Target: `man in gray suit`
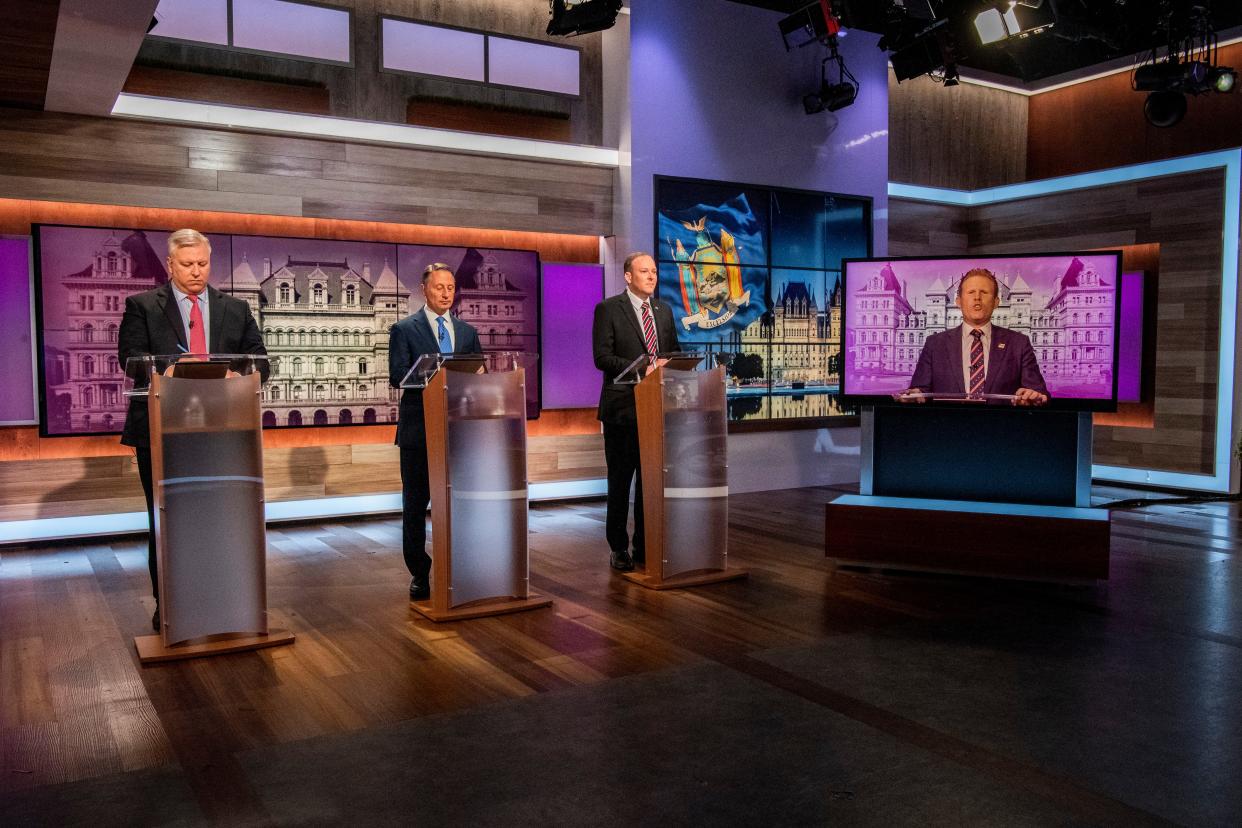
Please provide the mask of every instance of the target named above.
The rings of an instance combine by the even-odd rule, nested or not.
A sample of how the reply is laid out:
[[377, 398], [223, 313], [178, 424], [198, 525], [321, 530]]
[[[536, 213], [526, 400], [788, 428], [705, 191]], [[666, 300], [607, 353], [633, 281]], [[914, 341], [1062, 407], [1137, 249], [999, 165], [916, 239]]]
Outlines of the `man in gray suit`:
[[[129, 357], [185, 353], [223, 353], [266, 354], [261, 334], [247, 303], [223, 293], [208, 284], [211, 262], [211, 246], [207, 237], [194, 229], [181, 229], [169, 235], [167, 263], [169, 281], [159, 287], [128, 297], [118, 335], [118, 360], [123, 369]], [[153, 515], [153, 493], [147, 401], [146, 397], [133, 397], [130, 401], [121, 443], [134, 448], [148, 513], [149, 539], [149, 567], [156, 607], [152, 620], [153, 627], [158, 633], [160, 625], [156, 546]], [[264, 381], [269, 371], [266, 360], [259, 362]]]
[[[390, 386], [398, 387], [419, 356], [427, 354], [482, 354], [482, 349], [476, 329], [449, 313], [455, 298], [455, 277], [448, 264], [432, 263], [425, 268], [422, 279], [426, 302], [423, 308], [396, 323], [390, 330], [389, 355]], [[401, 397], [395, 443], [400, 447], [400, 468], [403, 491], [403, 556], [411, 578], [409, 592], [411, 600], [425, 600], [430, 597], [429, 580], [431, 559], [426, 550], [426, 515], [430, 500], [422, 389], [405, 389]]]

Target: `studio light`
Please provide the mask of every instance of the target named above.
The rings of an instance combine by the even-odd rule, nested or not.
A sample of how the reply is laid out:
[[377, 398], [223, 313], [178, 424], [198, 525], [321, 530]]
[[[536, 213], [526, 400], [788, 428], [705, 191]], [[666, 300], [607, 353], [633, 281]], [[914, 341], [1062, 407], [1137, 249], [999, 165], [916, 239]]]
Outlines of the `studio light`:
[[1185, 116], [1187, 109], [1187, 101], [1185, 95], [1180, 92], [1172, 91], [1153, 91], [1148, 96], [1144, 105], [1144, 113], [1148, 122], [1159, 128], [1167, 128], [1177, 125]]
[[612, 27], [622, 6], [622, 0], [580, 0], [576, 2], [569, 0], [550, 0], [551, 18], [546, 30], [547, 35], [560, 36], [571, 36], [604, 30]]
[[1025, 37], [1036, 34], [1052, 27], [1056, 21], [1055, 13], [1050, 4], [1045, 5], [1044, 0], [1004, 0], [987, 7], [975, 17], [974, 24], [981, 42], [985, 45], [1001, 41], [1013, 37]]
[[[857, 80], [848, 69], [839, 51], [836, 37], [829, 37], [827, 43], [830, 53], [821, 63], [820, 84], [817, 90], [804, 96], [802, 101], [806, 114], [810, 115], [825, 111], [834, 112], [853, 104], [857, 97], [859, 86]], [[835, 83], [830, 81], [827, 68], [830, 63], [836, 63], [838, 70], [838, 77]]]
[[833, 13], [831, 3], [817, 0], [779, 21], [779, 28], [787, 51], [817, 42], [825, 42], [828, 38], [836, 36], [840, 32], [841, 26], [840, 22]]
[[1237, 72], [1233, 69], [1229, 67], [1215, 67], [1209, 74], [1209, 82], [1216, 91], [1222, 93], [1227, 93], [1232, 92], [1236, 88]]

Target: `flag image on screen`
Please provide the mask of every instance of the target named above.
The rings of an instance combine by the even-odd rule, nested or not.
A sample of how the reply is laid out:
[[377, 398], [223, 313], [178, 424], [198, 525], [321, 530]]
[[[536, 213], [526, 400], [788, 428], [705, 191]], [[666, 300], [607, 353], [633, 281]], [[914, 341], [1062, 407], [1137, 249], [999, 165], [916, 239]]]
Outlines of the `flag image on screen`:
[[963, 316], [955, 301], [964, 274], [981, 267], [996, 276], [1000, 296], [991, 323], [1027, 336], [1051, 396], [1057, 402], [1078, 401], [1112, 403], [1116, 398], [1117, 367], [1118, 291], [1120, 280], [1120, 255], [1117, 251], [1016, 256], [849, 260], [844, 263], [845, 296], [842, 335], [844, 394], [855, 396], [888, 396], [908, 388], [925, 341], [935, 333], [959, 328]]

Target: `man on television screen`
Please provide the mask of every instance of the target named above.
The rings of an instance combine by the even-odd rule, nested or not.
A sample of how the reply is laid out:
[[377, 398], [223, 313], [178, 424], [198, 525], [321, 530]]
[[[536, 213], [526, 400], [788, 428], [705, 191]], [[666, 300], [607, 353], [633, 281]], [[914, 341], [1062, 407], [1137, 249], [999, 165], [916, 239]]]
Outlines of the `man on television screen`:
[[994, 274], [983, 267], [967, 271], [958, 284], [956, 303], [962, 312], [963, 322], [959, 327], [929, 336], [924, 344], [907, 392], [897, 399], [918, 399], [918, 393], [957, 393], [981, 397], [986, 394], [1012, 395], [1016, 405], [1037, 406], [1048, 403], [1049, 394], [1028, 336], [993, 324], [990, 320], [1000, 301], [998, 282]]

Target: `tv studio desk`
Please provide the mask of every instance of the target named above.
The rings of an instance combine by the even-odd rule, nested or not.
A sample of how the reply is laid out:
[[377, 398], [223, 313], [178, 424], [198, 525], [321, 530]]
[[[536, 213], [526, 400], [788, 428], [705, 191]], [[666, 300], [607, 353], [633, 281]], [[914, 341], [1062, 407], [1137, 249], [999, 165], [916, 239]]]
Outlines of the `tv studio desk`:
[[843, 495], [826, 505], [825, 555], [836, 564], [1047, 580], [1089, 580], [1109, 577], [1109, 512], [1090, 507], [1091, 415], [1087, 413], [985, 405], [930, 403], [865, 407], [862, 416], [862, 470], [859, 495]]

